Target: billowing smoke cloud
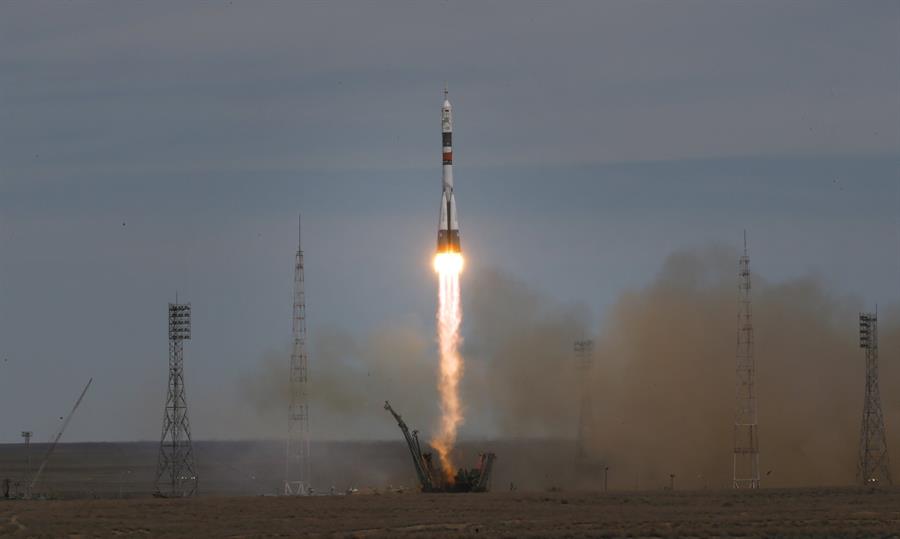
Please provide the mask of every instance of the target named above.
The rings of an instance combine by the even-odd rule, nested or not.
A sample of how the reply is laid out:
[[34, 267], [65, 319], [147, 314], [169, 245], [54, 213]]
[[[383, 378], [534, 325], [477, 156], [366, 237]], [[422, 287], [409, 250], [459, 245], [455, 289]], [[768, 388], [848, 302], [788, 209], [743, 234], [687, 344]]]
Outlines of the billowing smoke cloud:
[[[687, 486], [729, 486], [732, 472], [732, 427], [734, 408], [737, 311], [737, 252], [716, 247], [676, 253], [667, 259], [655, 282], [643, 289], [622, 295], [600, 331], [591, 386], [595, 392], [591, 452], [612, 469], [616, 486], [661, 486], [675, 473], [678, 483]], [[864, 382], [863, 353], [857, 348], [856, 318], [861, 305], [831, 293], [813, 276], [774, 285], [753, 274], [753, 296], [763, 482], [768, 486], [846, 484], [854, 480]], [[897, 318], [889, 312], [881, 316], [882, 388], [889, 440], [900, 440], [900, 407], [895, 396], [900, 388], [896, 378]]]
[[490, 420], [489, 431], [504, 437], [571, 437], [576, 427], [574, 410], [577, 406], [577, 366], [572, 352], [574, 340], [585, 338], [588, 317], [587, 310], [584, 306], [560, 306], [506, 274], [491, 270], [475, 275], [466, 290], [466, 344], [463, 353], [466, 358], [466, 401], [470, 409], [466, 414], [471, 427], [481, 419]]
[[[381, 439], [394, 437], [396, 426], [383, 408], [384, 400], [391, 400], [399, 410], [414, 413], [418, 421], [433, 421], [437, 414], [435, 379], [436, 358], [433, 353], [433, 338], [419, 330], [398, 325], [382, 327], [368, 336], [358, 337], [337, 328], [317, 328], [310, 354], [310, 374], [313, 381], [310, 388], [311, 426], [317, 439]], [[254, 406], [261, 418], [271, 424], [274, 437], [284, 432], [289, 391], [288, 369], [290, 352], [286, 347], [282, 352], [271, 352], [264, 358], [258, 371], [246, 376], [241, 385], [249, 402]]]
[[[559, 304], [499, 271], [466, 275], [463, 293], [465, 307], [463, 356], [466, 362], [463, 390], [466, 421], [460, 433], [463, 439], [531, 439], [520, 444], [503, 443], [497, 481], [542, 487], [557, 484], [599, 485], [599, 468], [610, 466], [610, 488], [660, 488], [675, 474], [678, 487], [729, 487], [731, 480], [737, 314], [737, 251], [716, 246], [677, 252], [666, 259], [656, 279], [645, 287], [623, 293], [592, 336], [586, 307]], [[863, 353], [857, 346], [856, 317], [863, 304], [832, 293], [814, 276], [773, 284], [754, 272], [753, 289], [763, 482], [768, 486], [847, 484], [854, 480], [864, 382]], [[425, 323], [421, 327], [389, 326], [363, 338], [317, 327], [312, 354], [313, 414], [316, 438], [394, 438], [400, 435], [380, 405], [388, 397], [413, 426], [426, 432], [437, 425], [436, 348], [432, 325]], [[881, 390], [892, 460], [900, 467], [900, 369], [896, 358], [900, 340], [899, 309], [881, 311]], [[282, 426], [287, 399], [287, 351], [267, 359], [268, 374], [256, 374], [247, 381], [247, 394], [261, 412], [273, 414]], [[594, 472], [574, 468], [574, 446], [580, 390], [586, 386], [592, 393], [592, 422], [587, 431]], [[578, 371], [572, 349], [574, 339], [595, 338], [594, 366], [587, 377]], [[554, 443], [536, 442], [534, 438], [557, 439]]]

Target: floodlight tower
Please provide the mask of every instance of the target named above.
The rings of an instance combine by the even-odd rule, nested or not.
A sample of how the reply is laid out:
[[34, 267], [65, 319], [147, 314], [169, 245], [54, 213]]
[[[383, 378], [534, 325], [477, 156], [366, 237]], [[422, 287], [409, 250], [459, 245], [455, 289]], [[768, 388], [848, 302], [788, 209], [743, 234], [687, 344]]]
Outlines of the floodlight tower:
[[21, 431], [21, 437], [23, 438], [24, 442], [26, 457], [26, 473], [30, 475], [31, 467], [30, 444], [30, 441], [33, 435], [33, 431]]
[[733, 436], [734, 440], [733, 463], [733, 488], [738, 489], [760, 487], [757, 403], [755, 380], [756, 370], [754, 352], [754, 337], [751, 307], [751, 284], [746, 232], [744, 232], [744, 252], [739, 261], [739, 303], [736, 362], [736, 406]]
[[191, 339], [191, 305], [177, 303], [177, 298], [175, 303], [168, 303], [169, 379], [155, 485], [158, 494], [168, 497], [184, 497], [193, 495], [196, 491], [198, 482], [193, 453], [185, 393], [183, 371], [183, 341]]
[[286, 443], [286, 452], [284, 490], [284, 495], [304, 495], [310, 493], [310, 449], [309, 426], [308, 385], [308, 359], [306, 345], [306, 324], [304, 274], [304, 262], [299, 221], [298, 217], [298, 248], [296, 252], [294, 270], [294, 294], [292, 324], [293, 347], [290, 362], [290, 400], [288, 418], [288, 431]]
[[878, 359], [878, 332], [877, 313], [859, 313], [859, 346], [865, 350], [866, 368], [866, 387], [861, 429], [858, 470], [858, 478], [863, 485], [891, 484], [886, 437], [879, 390]]
[[590, 373], [593, 357], [593, 340], [579, 340], [574, 342], [574, 349], [580, 373], [580, 398], [579, 419], [576, 443], [576, 460], [582, 462], [587, 458], [586, 441], [589, 437], [592, 420], [590, 378]]

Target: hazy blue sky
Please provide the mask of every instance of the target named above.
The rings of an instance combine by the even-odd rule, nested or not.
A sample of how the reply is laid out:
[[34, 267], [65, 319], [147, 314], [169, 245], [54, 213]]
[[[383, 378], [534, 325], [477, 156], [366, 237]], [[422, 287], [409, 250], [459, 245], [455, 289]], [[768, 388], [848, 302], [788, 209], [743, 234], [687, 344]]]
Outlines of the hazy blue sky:
[[267, 353], [285, 348], [289, 338], [292, 271], [297, 211], [303, 211], [311, 340], [322, 327], [363, 334], [394, 323], [432, 331], [435, 287], [430, 269], [440, 192], [439, 106], [445, 82], [454, 104], [456, 185], [469, 276], [489, 267], [503, 270], [557, 302], [584, 304], [598, 324], [620, 293], [647, 284], [673, 250], [716, 242], [739, 246], [742, 229], [750, 231], [754, 269], [774, 281], [814, 272], [837, 291], [870, 303], [900, 301], [900, 2], [669, 2], [137, 3], [19, 2], [0, 5], [0, 412], [0, 441], [13, 441], [28, 427], [46, 440], [89, 376], [96, 382], [68, 439], [153, 439], [159, 435], [166, 374], [165, 307], [177, 291], [194, 305], [194, 341], [187, 346], [188, 394], [196, 438], [235, 437], [260, 433], [228, 424], [229, 396]]

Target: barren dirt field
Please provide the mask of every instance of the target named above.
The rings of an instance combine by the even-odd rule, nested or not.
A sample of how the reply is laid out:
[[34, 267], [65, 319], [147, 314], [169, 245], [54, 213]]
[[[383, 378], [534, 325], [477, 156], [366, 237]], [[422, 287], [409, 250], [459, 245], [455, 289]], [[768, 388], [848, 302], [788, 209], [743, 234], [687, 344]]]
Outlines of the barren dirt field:
[[587, 494], [568, 493], [524, 494], [515, 493], [438, 495], [410, 494], [331, 496], [303, 498], [253, 497], [204, 497], [182, 500], [144, 498], [130, 499], [35, 501], [12, 500], [0, 503], [0, 534], [27, 537], [78, 537], [126, 535], [156, 537], [212, 536], [217, 537], [292, 536], [383, 537], [412, 536], [445, 537], [900, 537], [900, 489], [869, 491], [854, 489], [795, 489], [737, 493], [724, 491]]

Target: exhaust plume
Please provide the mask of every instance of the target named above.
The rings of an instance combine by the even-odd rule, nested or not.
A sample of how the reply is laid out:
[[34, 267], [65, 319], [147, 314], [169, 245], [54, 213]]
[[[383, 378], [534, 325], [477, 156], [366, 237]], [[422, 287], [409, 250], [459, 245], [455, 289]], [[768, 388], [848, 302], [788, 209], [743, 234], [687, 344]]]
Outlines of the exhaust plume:
[[463, 415], [459, 395], [459, 385], [463, 370], [463, 362], [459, 350], [461, 339], [459, 332], [462, 318], [459, 278], [463, 262], [462, 256], [457, 253], [441, 253], [435, 256], [435, 268], [439, 276], [439, 290], [437, 319], [440, 362], [438, 385], [441, 404], [441, 417], [438, 432], [430, 442], [438, 453], [445, 478], [451, 482], [455, 476], [455, 468], [450, 455], [456, 443], [458, 429], [463, 420]]

